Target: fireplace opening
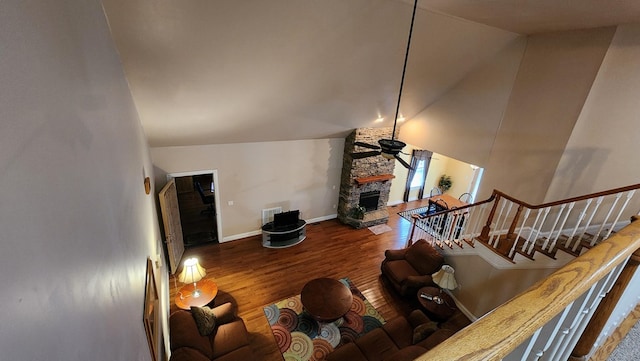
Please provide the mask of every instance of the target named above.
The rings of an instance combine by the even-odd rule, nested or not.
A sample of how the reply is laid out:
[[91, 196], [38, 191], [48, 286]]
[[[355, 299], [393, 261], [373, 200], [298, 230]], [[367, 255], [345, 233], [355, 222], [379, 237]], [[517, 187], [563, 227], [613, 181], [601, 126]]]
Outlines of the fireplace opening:
[[371, 191], [369, 192], [361, 192], [359, 200], [359, 206], [363, 207], [368, 211], [378, 210], [378, 204], [380, 196], [380, 191]]

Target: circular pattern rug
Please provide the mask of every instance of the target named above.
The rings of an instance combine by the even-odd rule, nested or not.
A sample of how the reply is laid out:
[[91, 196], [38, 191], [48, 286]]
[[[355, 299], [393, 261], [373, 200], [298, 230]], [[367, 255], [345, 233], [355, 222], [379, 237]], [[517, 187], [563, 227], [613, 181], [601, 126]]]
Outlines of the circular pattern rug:
[[348, 278], [344, 278], [339, 280], [351, 290], [353, 297], [353, 302], [349, 312], [343, 317], [336, 321], [329, 323], [318, 322], [304, 311], [299, 295], [279, 301], [274, 304], [264, 307], [264, 313], [268, 321], [277, 344], [285, 360], [306, 361], [319, 361], [324, 360], [326, 356], [336, 348], [345, 343], [354, 341], [365, 334], [383, 325], [385, 320]]

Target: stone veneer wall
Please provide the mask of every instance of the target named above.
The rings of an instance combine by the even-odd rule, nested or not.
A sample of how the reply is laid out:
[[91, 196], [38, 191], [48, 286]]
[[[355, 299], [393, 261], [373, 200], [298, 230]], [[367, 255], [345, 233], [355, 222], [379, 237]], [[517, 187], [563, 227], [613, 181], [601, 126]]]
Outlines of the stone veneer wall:
[[[379, 139], [391, 139], [392, 128], [386, 128], [360, 128], [355, 130], [346, 138], [345, 142], [338, 209], [337, 211], [339, 220], [356, 228], [362, 228], [387, 222], [389, 215], [386, 205], [388, 201], [391, 185], [391, 180], [374, 182], [358, 185], [354, 179], [387, 174], [393, 174], [396, 161], [387, 159], [379, 155], [361, 159], [355, 159], [350, 155], [354, 152], [365, 152], [374, 150], [353, 145], [357, 141], [377, 145]], [[352, 208], [359, 206], [360, 192], [380, 191], [380, 196], [376, 210], [366, 212], [363, 219], [356, 219], [351, 217]]]

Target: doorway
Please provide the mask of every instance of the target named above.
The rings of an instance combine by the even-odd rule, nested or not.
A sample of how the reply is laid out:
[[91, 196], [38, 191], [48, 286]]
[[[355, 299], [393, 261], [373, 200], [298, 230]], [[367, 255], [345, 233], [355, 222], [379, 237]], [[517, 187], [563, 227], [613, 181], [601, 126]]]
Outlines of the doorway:
[[219, 198], [217, 188], [218, 183], [216, 170], [205, 170], [199, 171], [176, 173], [167, 174], [167, 179], [175, 179], [181, 224], [184, 243], [185, 248], [208, 244], [219, 243], [221, 238], [219, 203]]

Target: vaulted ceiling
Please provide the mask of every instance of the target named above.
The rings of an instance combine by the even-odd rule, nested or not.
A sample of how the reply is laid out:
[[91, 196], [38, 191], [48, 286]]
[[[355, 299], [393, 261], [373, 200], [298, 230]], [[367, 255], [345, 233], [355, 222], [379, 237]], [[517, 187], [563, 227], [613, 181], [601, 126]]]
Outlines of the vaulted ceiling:
[[[411, 0], [215, 0], [104, 0], [104, 7], [143, 127], [151, 146], [215, 144], [343, 137], [354, 128], [392, 126], [395, 111], [412, 8]], [[640, 1], [600, 0], [563, 1], [551, 0], [421, 0], [419, 4], [400, 112], [409, 119], [436, 100], [474, 68], [487, 60], [521, 34], [604, 26], [640, 21]]]

